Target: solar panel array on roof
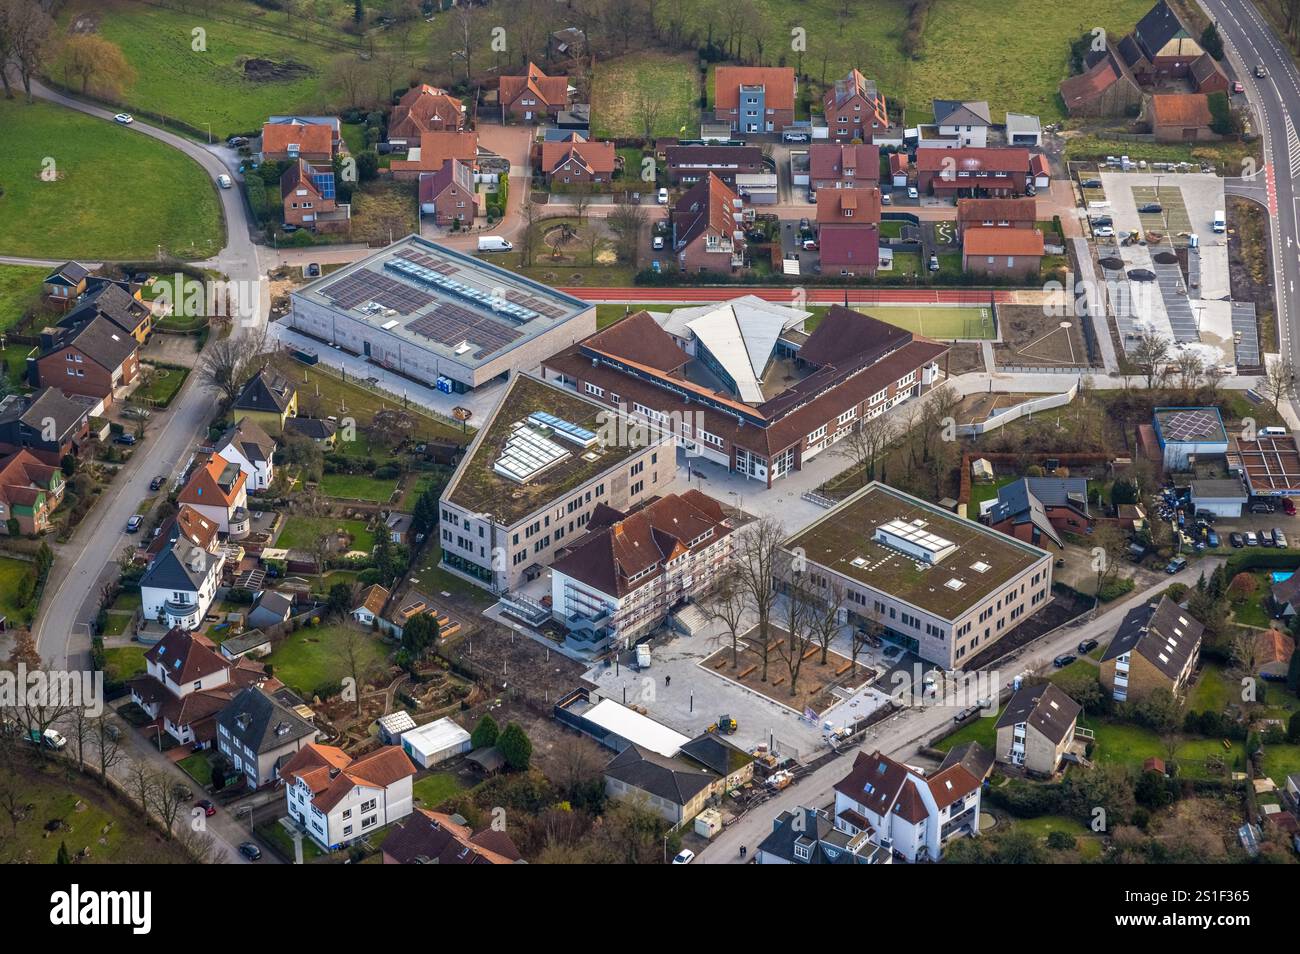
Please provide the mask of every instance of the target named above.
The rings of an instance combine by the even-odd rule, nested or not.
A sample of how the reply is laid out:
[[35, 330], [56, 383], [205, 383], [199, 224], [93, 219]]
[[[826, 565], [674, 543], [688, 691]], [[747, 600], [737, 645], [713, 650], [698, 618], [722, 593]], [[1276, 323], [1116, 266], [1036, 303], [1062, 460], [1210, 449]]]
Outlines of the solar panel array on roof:
[[534, 412], [529, 415], [529, 421], [552, 429], [559, 436], [585, 448], [591, 446], [597, 442], [597, 435], [591, 431], [545, 412]]
[[409, 332], [423, 335], [442, 344], [454, 347], [464, 341], [472, 341], [481, 346], [475, 358], [502, 349], [524, 335], [516, 329], [452, 303], [442, 303], [430, 313], [412, 320], [406, 327]]
[[517, 422], [512, 425], [512, 431], [503, 448], [501, 455], [494, 464], [494, 471], [519, 483], [524, 483], [569, 457], [569, 452], [524, 422]]
[[403, 314], [411, 314], [436, 300], [426, 292], [382, 275], [366, 272], [359, 272], [343, 277], [322, 289], [322, 293], [344, 309], [353, 310], [369, 300]]
[[557, 318], [563, 316], [564, 310], [536, 296], [512, 289], [506, 291], [506, 296], [510, 301], [536, 311], [549, 318]]
[[539, 317], [539, 313], [532, 309], [515, 304], [493, 293], [476, 288], [406, 258], [397, 257], [384, 263], [384, 268], [398, 273], [412, 281], [467, 300], [486, 308], [508, 319], [522, 324]]
[[399, 257], [406, 259], [445, 275], [450, 275], [459, 270], [457, 266], [448, 260], [438, 258], [406, 249], [398, 253]]
[[1166, 441], [1185, 442], [1193, 442], [1222, 437], [1223, 430], [1218, 412], [1201, 408], [1168, 412], [1160, 415], [1161, 434]]
[[310, 176], [313, 185], [323, 198], [332, 199], [336, 197], [335, 182], [333, 171], [324, 172], [320, 172], [313, 170]]

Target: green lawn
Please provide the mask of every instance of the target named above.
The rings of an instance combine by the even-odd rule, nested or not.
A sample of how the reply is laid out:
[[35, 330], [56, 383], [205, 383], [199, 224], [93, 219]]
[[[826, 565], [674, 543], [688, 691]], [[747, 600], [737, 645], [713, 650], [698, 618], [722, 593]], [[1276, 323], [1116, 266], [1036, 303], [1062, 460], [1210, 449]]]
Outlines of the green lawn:
[[141, 593], [137, 590], [123, 590], [116, 597], [110, 608], [114, 610], [122, 610], [129, 611], [139, 608], [142, 604]]
[[[1140, 770], [1144, 761], [1151, 756], [1167, 760], [1168, 754], [1163, 739], [1152, 730], [1126, 723], [1090, 720], [1086, 725], [1096, 733], [1096, 744], [1093, 751], [1093, 761], [1125, 764], [1135, 770]], [[1245, 748], [1242, 742], [1233, 742], [1231, 749], [1225, 749], [1221, 740], [1181, 737], [1174, 755], [1180, 764], [1180, 777], [1203, 778], [1209, 777], [1202, 762], [1212, 755], [1222, 758], [1227, 772], [1244, 770]]]
[[1240, 687], [1234, 686], [1227, 678], [1221, 666], [1206, 662], [1188, 696], [1187, 710], [1197, 712], [1223, 712], [1229, 703], [1237, 700], [1240, 694]]
[[[364, 429], [368, 427], [376, 411], [400, 406], [400, 400], [379, 394], [342, 379], [320, 368], [314, 368], [291, 361], [285, 368], [287, 376], [299, 386], [300, 406], [310, 407], [314, 416], [324, 417], [329, 416], [350, 417], [356, 421], [358, 440], [362, 439]], [[411, 404], [406, 410], [414, 416], [415, 424], [413, 438], [452, 437], [467, 443], [474, 432], [472, 422], [467, 434], [459, 424], [444, 421], [428, 416], [417, 404]], [[345, 443], [340, 437], [339, 444], [340, 450], [345, 449]]]
[[278, 548], [311, 550], [321, 535], [342, 529], [352, 537], [352, 548], [368, 552], [373, 548], [374, 542], [373, 534], [367, 529], [364, 521], [325, 517], [292, 516], [288, 518], [276, 542]]
[[1279, 788], [1285, 787], [1287, 775], [1300, 773], [1300, 745], [1284, 745], [1266, 745], [1264, 749], [1263, 769], [1266, 776], [1273, 780]]
[[[122, 99], [133, 107], [178, 118], [203, 131], [208, 123], [215, 138], [256, 131], [271, 114], [312, 113], [325, 104], [321, 76], [336, 52], [320, 46], [243, 23], [228, 22], [189, 11], [171, 10], [151, 4], [120, 3], [101, 20], [99, 33], [119, 46], [137, 73], [136, 82], [125, 90]], [[305, 64], [312, 72], [294, 79], [259, 82], [244, 78], [242, 62], [251, 56], [279, 63], [290, 61]], [[198, 25], [206, 31], [206, 52], [193, 52], [191, 31]], [[262, 11], [260, 15], [272, 28], [285, 29], [285, 16]], [[258, 8], [250, 3], [223, 4], [247, 14], [258, 15]]]
[[435, 772], [417, 780], [413, 784], [413, 794], [424, 809], [435, 809], [449, 798], [459, 793], [463, 787], [456, 775], [446, 772]]
[[362, 474], [323, 474], [320, 484], [321, 491], [328, 496], [333, 497], [380, 502], [387, 502], [396, 488], [396, 482], [392, 480], [382, 480]]
[[[216, 253], [224, 243], [223, 224], [214, 184], [197, 164], [172, 148], [135, 131], [40, 101], [30, 107], [19, 98], [0, 101], [0, 129], [5, 130], [0, 154], [0, 179], [6, 190], [0, 201], [0, 253], [33, 257], [99, 259], [153, 259], [160, 245], [165, 253], [184, 259], [201, 259]], [[40, 174], [49, 159], [54, 162], [52, 180], [46, 181]]]
[[1000, 489], [1020, 479], [1014, 476], [996, 478], [991, 482], [984, 482], [972, 483], [971, 487], [970, 510], [970, 515], [973, 519], [979, 515], [979, 504], [985, 501], [992, 500], [996, 498]]
[[434, 535], [427, 544], [421, 554], [418, 564], [409, 575], [422, 591], [429, 594], [437, 594], [444, 591], [468, 598], [485, 606], [495, 602], [495, 598], [487, 591], [439, 567], [441, 552]]
[[189, 373], [188, 369], [169, 367], [153, 367], [150, 382], [141, 385], [131, 394], [132, 399], [141, 401], [152, 406], [167, 407], [182, 387]]
[[35, 566], [29, 562], [0, 556], [0, 612], [11, 621], [15, 620], [28, 621], [33, 607], [21, 607], [16, 600], [20, 582], [25, 574]]
[[23, 390], [27, 389], [26, 372], [26, 356], [35, 350], [34, 346], [22, 344], [11, 344], [0, 350], [0, 359], [3, 363], [5, 378], [10, 391]]
[[[257, 823], [255, 830], [258, 836], [268, 843], [276, 846], [282, 854], [292, 862], [297, 855], [293, 838], [278, 820]], [[301, 839], [303, 859], [304, 863], [309, 863], [322, 857], [326, 854], [312, 839], [304, 834]]]
[[1257, 584], [1255, 592], [1242, 602], [1232, 604], [1233, 621], [1243, 625], [1266, 629], [1270, 622], [1270, 615], [1265, 605], [1271, 591], [1270, 571], [1262, 570], [1251, 573]]
[[105, 636], [118, 636], [124, 633], [132, 618], [131, 614], [111, 612], [106, 615], [106, 622], [103, 634]]
[[640, 137], [644, 135], [644, 111], [641, 105], [647, 101], [653, 104], [653, 132], [655, 137], [690, 137], [698, 134], [698, 75], [696, 58], [690, 55], [675, 55], [658, 52], [640, 52], [602, 61], [597, 64], [592, 84], [592, 113], [595, 124], [592, 131], [595, 138]]
[[385, 665], [388, 653], [387, 646], [367, 632], [339, 624], [300, 629], [278, 645], [265, 661], [272, 669], [273, 675], [291, 688], [309, 698], [321, 687], [336, 684], [351, 674], [343, 651], [344, 637], [354, 632], [362, 637], [359, 644], [363, 668], [371, 671]]
[[146, 667], [144, 656], [147, 649], [141, 646], [121, 646], [107, 648], [104, 653], [105, 659], [106, 675], [115, 680], [122, 681], [144, 674]]
[[38, 302], [41, 294], [41, 281], [50, 270], [42, 267], [0, 265], [0, 332], [7, 332], [21, 319], [27, 310]]
[[973, 741], [977, 742], [992, 753], [996, 748], [996, 731], [997, 715], [985, 717], [978, 716], [968, 721], [950, 735], [935, 744], [935, 748], [946, 752], [959, 745]]
[[1103, 846], [1101, 837], [1092, 832], [1087, 825], [1070, 816], [1048, 815], [1029, 819], [1013, 819], [1012, 824], [1013, 830], [1027, 832], [1045, 843], [1049, 834], [1059, 831], [1075, 837], [1077, 849], [1084, 858], [1100, 857]]
[[212, 766], [207, 753], [197, 753], [179, 761], [177, 765], [203, 787], [207, 788], [212, 782]]
[[[991, 339], [995, 337], [994, 322], [990, 308], [956, 306], [952, 307], [932, 306], [876, 306], [855, 309], [887, 323], [910, 330], [914, 333], [941, 340], [966, 339]], [[940, 256], [942, 268], [943, 256]]]

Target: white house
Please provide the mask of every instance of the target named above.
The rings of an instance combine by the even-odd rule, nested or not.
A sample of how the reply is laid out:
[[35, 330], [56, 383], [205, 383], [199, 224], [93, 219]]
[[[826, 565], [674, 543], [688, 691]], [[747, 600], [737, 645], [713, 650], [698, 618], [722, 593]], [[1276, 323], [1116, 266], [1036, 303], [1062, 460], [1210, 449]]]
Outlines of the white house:
[[934, 125], [938, 127], [938, 132], [941, 138], [955, 138], [962, 147], [984, 148], [987, 144], [988, 129], [992, 125], [988, 103], [984, 101], [965, 101], [933, 100]]
[[255, 491], [267, 490], [274, 478], [274, 454], [276, 447], [275, 441], [252, 418], [244, 417], [228, 429], [215, 443], [214, 448], [217, 454], [229, 462], [237, 464], [246, 478], [246, 491]]
[[835, 785], [834, 827], [853, 837], [865, 832], [872, 843], [892, 850], [909, 862], [940, 859], [945, 844], [953, 838], [977, 834], [981, 793], [979, 780], [959, 762], [928, 777], [877, 752], [871, 755], [859, 752], [849, 775]]
[[130, 681], [132, 700], [153, 718], [159, 720], [163, 729], [181, 744], [210, 743], [215, 734], [214, 717], [229, 701], [234, 691], [231, 672], [233, 664], [218, 654], [204, 637], [174, 628], [145, 653], [146, 673]]
[[378, 619], [389, 597], [389, 591], [380, 584], [372, 584], [363, 595], [362, 602], [352, 610], [352, 617], [363, 625], [370, 626]]
[[246, 536], [250, 528], [247, 507], [247, 476], [239, 464], [225, 459], [221, 454], [215, 453], [200, 458], [177, 499], [178, 504], [187, 504], [215, 523], [221, 531], [236, 539]]
[[157, 621], [169, 628], [193, 630], [198, 628], [215, 597], [224, 563], [224, 555], [200, 548], [182, 536], [155, 557], [141, 579], [142, 618], [149, 621]]
[[285, 787], [288, 812], [318, 844], [330, 851], [341, 847], [410, 814], [413, 809], [412, 780], [417, 770], [401, 748], [387, 746], [354, 760], [338, 748], [312, 742], [300, 749], [280, 771]]

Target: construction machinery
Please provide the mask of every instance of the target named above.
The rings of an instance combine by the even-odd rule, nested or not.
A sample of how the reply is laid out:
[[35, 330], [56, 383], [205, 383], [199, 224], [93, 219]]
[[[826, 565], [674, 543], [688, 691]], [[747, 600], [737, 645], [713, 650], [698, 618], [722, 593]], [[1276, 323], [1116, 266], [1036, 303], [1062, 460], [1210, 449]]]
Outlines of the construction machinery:
[[737, 731], [738, 727], [737, 721], [728, 715], [721, 715], [717, 721], [716, 728], [719, 733], [728, 735], [733, 734]]

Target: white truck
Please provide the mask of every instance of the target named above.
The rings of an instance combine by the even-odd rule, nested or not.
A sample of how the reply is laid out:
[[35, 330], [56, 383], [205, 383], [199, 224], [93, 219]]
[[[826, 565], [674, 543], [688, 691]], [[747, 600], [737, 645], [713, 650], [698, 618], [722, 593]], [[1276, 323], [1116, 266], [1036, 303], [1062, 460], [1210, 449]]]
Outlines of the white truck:
[[636, 667], [638, 671], [650, 669], [652, 660], [650, 643], [640, 643], [635, 647], [636, 657]]
[[1212, 225], [1214, 233], [1222, 233], [1226, 231], [1226, 219], [1224, 210], [1215, 210]]
[[507, 252], [512, 250], [513, 246], [508, 240], [495, 236], [486, 236], [478, 238], [478, 252]]

